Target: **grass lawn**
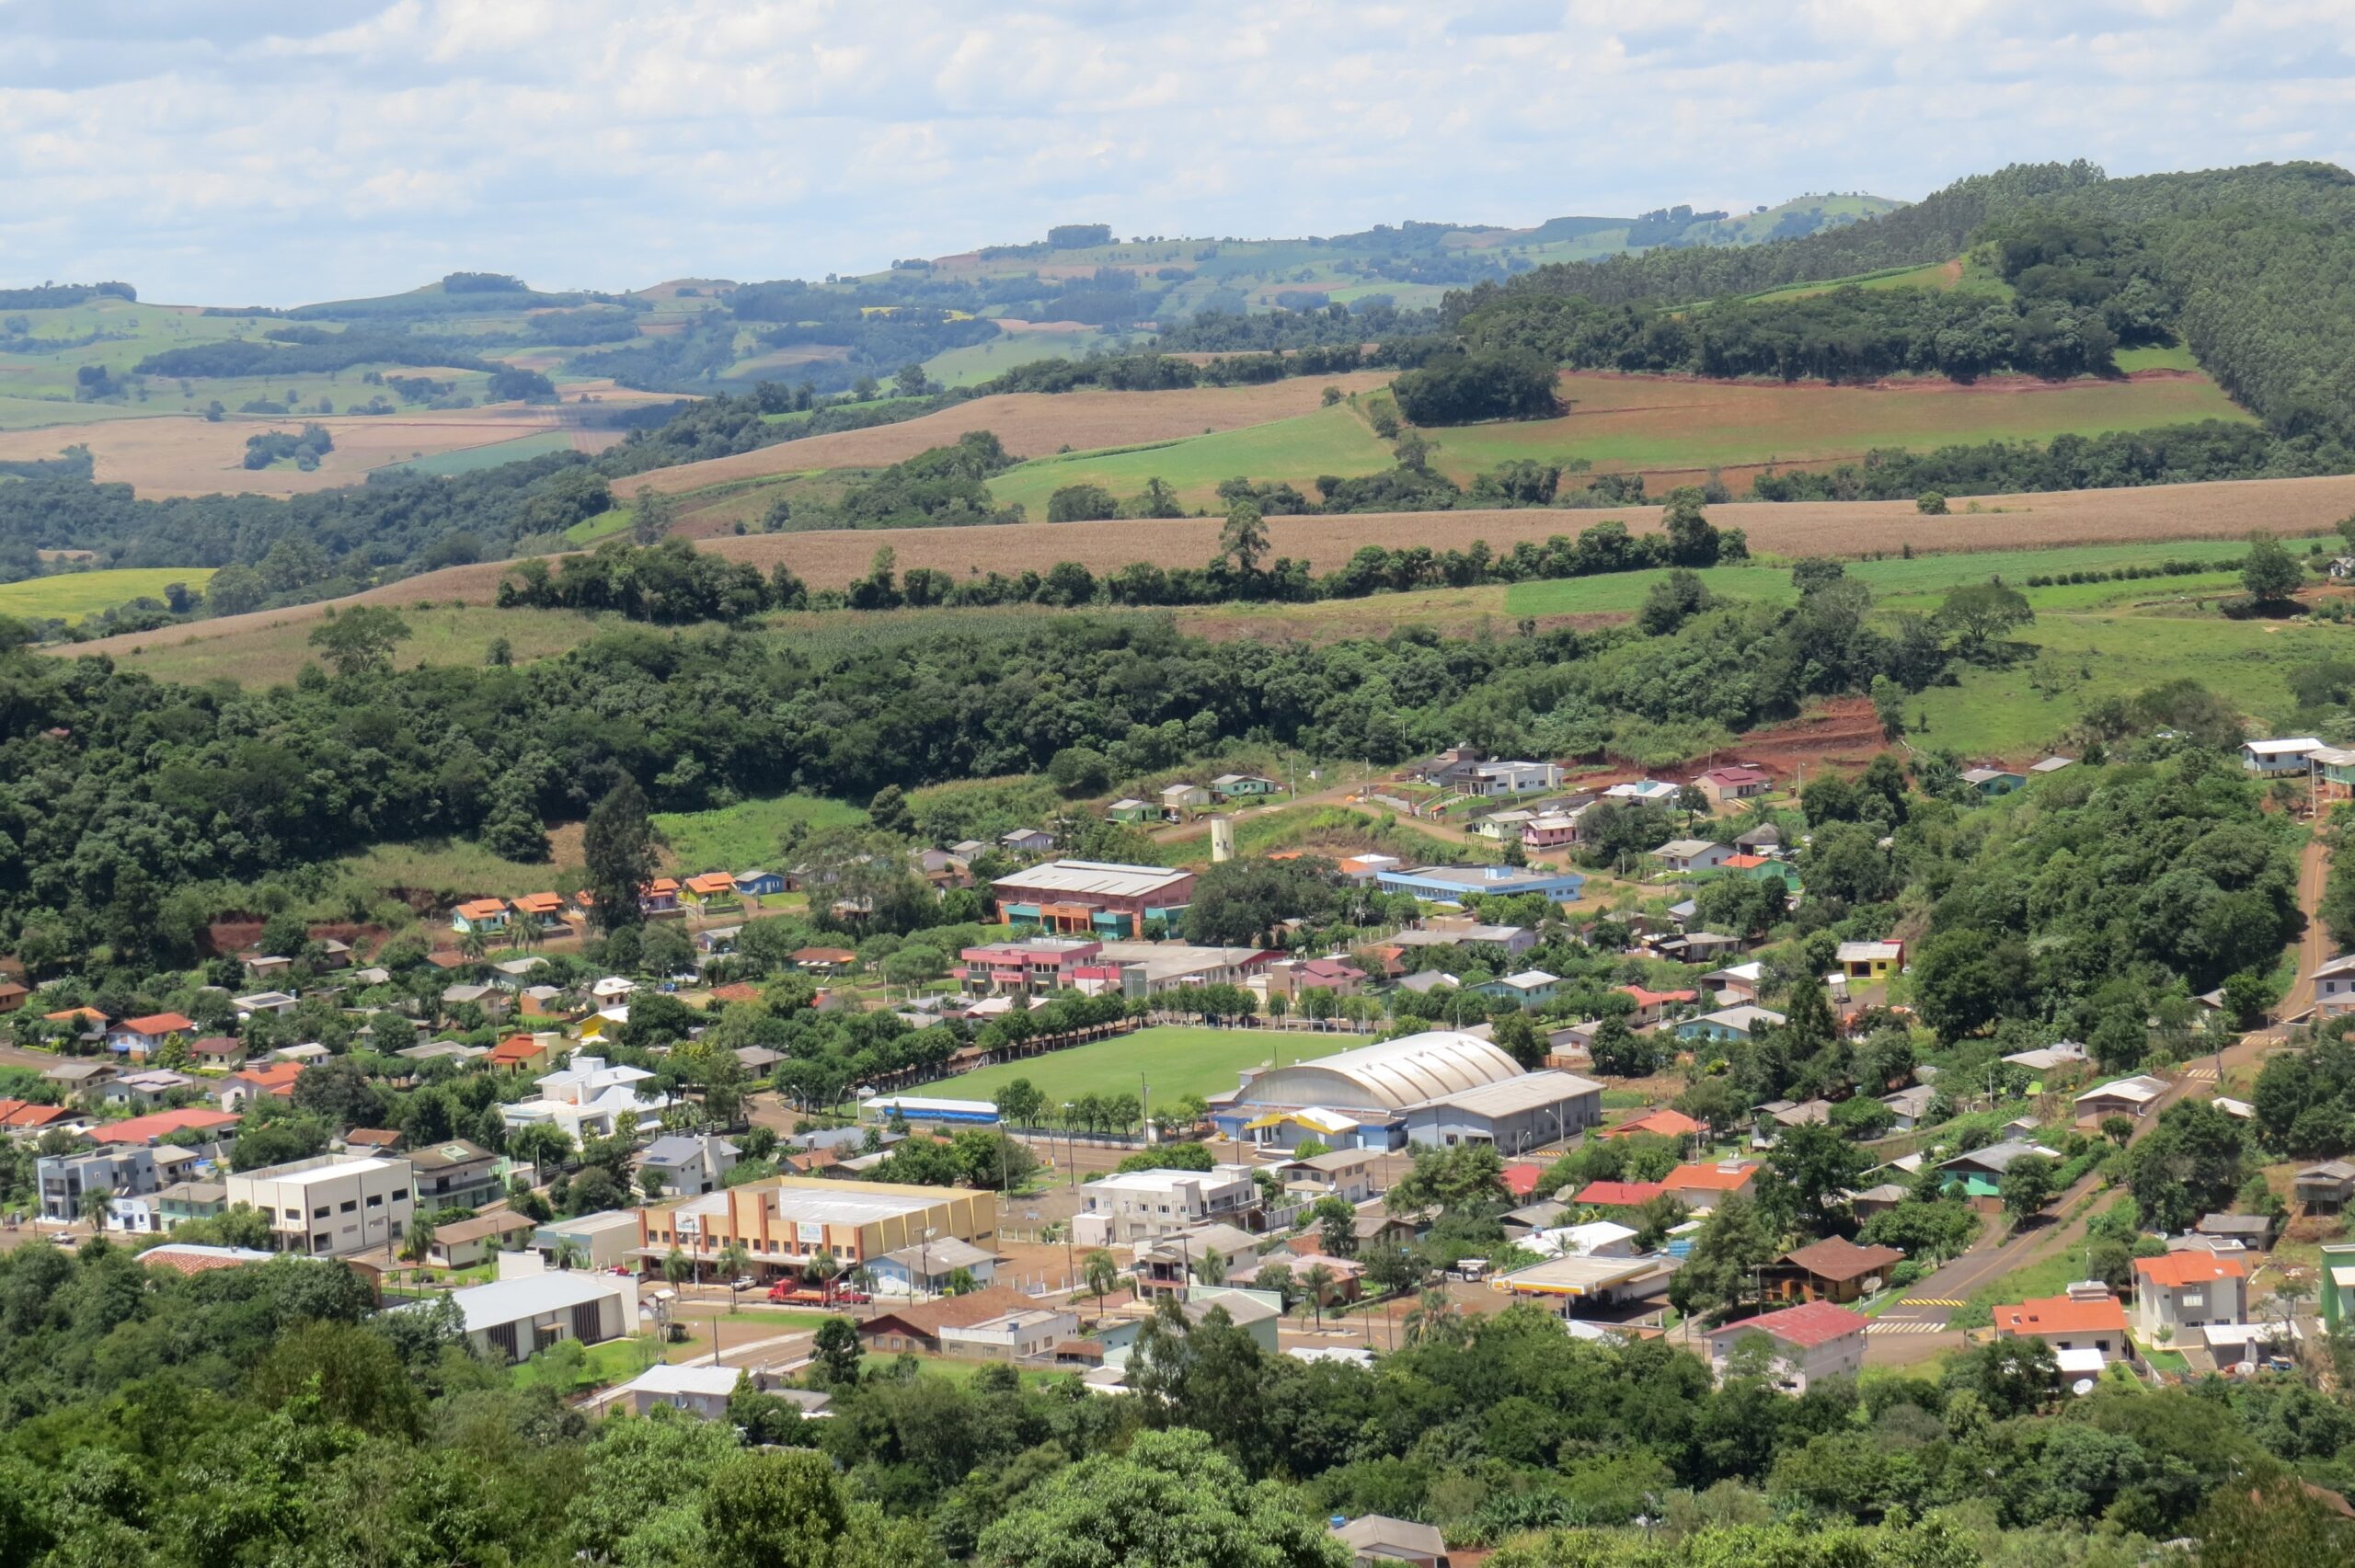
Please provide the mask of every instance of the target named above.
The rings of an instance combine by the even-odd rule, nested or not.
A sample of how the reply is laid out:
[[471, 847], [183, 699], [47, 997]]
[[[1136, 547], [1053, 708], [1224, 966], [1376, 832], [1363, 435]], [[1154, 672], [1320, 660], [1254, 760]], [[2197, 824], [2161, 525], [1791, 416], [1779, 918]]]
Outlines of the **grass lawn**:
[[387, 465], [384, 471], [439, 476], [455, 476], [572, 448], [570, 434], [560, 430], [548, 430], [476, 447], [465, 448]]
[[1092, 345], [1108, 341], [1108, 336], [1091, 327], [1069, 331], [1030, 331], [1002, 334], [982, 343], [949, 349], [923, 362], [930, 379], [946, 387], [961, 387], [987, 382], [1019, 365], [1040, 360], [1061, 357], [1076, 358], [1085, 355]]
[[[911, 1356], [924, 1373], [942, 1376], [960, 1384], [971, 1382], [988, 1363], [918, 1354]], [[1078, 1376], [1079, 1368], [1067, 1370], [1020, 1369], [1017, 1375], [1024, 1386], [1034, 1389], [1049, 1386], [1063, 1379]], [[888, 1364], [886, 1357], [872, 1357], [879, 1366]]]
[[990, 1100], [1011, 1081], [1026, 1078], [1051, 1098], [1137, 1093], [1141, 1075], [1150, 1085], [1154, 1100], [1161, 1104], [1189, 1094], [1207, 1095], [1235, 1088], [1244, 1069], [1280, 1059], [1288, 1062], [1330, 1054], [1367, 1041], [1361, 1036], [1303, 1031], [1231, 1030], [1174, 1025], [1162, 1025], [1017, 1062], [992, 1066], [947, 1080], [936, 1092], [948, 1098]]
[[652, 820], [668, 841], [678, 865], [699, 869], [718, 868], [740, 871], [770, 864], [777, 861], [779, 838], [788, 824], [798, 820], [814, 829], [864, 824], [867, 813], [858, 807], [823, 797], [790, 795], [699, 812], [657, 814]]
[[0, 585], [0, 615], [55, 619], [70, 624], [144, 596], [162, 602], [167, 586], [177, 582], [200, 590], [213, 575], [214, 567], [124, 568], [62, 573]]
[[336, 867], [369, 887], [428, 893], [439, 903], [474, 897], [514, 898], [525, 893], [550, 890], [557, 880], [557, 869], [549, 863], [529, 864], [504, 860], [472, 841], [450, 840], [380, 845], [334, 863]]
[[1142, 491], [1147, 479], [1158, 476], [1176, 488], [1182, 505], [1213, 509], [1219, 482], [1242, 475], [1259, 480], [1289, 480], [1307, 492], [1317, 475], [1353, 476], [1383, 472], [1394, 464], [1388, 449], [1350, 406], [1341, 405], [1286, 419], [1137, 449], [1063, 454], [1026, 462], [990, 481], [990, 492], [1002, 503], [1023, 503], [1033, 521], [1044, 521], [1053, 490], [1085, 482], [1101, 485], [1124, 500]]

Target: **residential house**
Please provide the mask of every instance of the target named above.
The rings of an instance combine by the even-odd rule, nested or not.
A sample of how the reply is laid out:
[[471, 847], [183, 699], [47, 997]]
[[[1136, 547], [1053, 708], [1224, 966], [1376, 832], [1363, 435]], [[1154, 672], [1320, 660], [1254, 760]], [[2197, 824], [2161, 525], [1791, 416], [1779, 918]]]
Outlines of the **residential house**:
[[1075, 1311], [1028, 1303], [974, 1322], [943, 1323], [936, 1333], [943, 1355], [958, 1358], [1011, 1363], [1040, 1360], [1051, 1356], [1056, 1345], [1077, 1335], [1079, 1321]]
[[603, 1057], [576, 1054], [568, 1068], [534, 1079], [541, 1092], [536, 1098], [501, 1106], [502, 1119], [510, 1128], [536, 1125], [554, 1125], [577, 1142], [587, 1137], [611, 1137], [623, 1113], [649, 1120], [672, 1103], [667, 1095], [640, 1087], [655, 1075], [647, 1070], [626, 1065], [609, 1065]]
[[1891, 1128], [1896, 1131], [1909, 1131], [1928, 1121], [1939, 1091], [1928, 1084], [1917, 1084], [1880, 1097], [1880, 1103], [1889, 1107], [1892, 1114]]
[[1292, 1198], [1311, 1203], [1323, 1196], [1338, 1196], [1356, 1206], [1377, 1195], [1381, 1152], [1364, 1149], [1337, 1149], [1311, 1156], [1283, 1161], [1270, 1169]]
[[231, 1174], [224, 1178], [229, 1204], [246, 1203], [270, 1218], [273, 1250], [317, 1255], [345, 1255], [400, 1242], [413, 1214], [413, 1172], [408, 1159], [325, 1155]]
[[1524, 794], [1559, 787], [1563, 775], [1560, 766], [1545, 761], [1487, 759], [1476, 748], [1459, 746], [1445, 751], [1416, 771], [1422, 781], [1462, 795], [1490, 797]]
[[2059, 1162], [2058, 1152], [2024, 1138], [2012, 1138], [1960, 1154], [1940, 1162], [1937, 1168], [1953, 1178], [1965, 1180], [1972, 1196], [1993, 1196], [1995, 1185], [2015, 1162], [2031, 1154]]
[[2171, 1088], [2167, 1081], [2148, 1075], [2138, 1075], [2097, 1086], [2075, 1096], [2074, 1105], [2080, 1119], [2097, 1120], [2114, 1115], [2138, 1119], [2151, 1111]]
[[1215, 1256], [1219, 1263], [1208, 1270], [1218, 1280], [1244, 1286], [1254, 1276], [1259, 1265], [1257, 1238], [1231, 1224], [1213, 1222], [1167, 1233], [1156, 1241], [1140, 1243], [1135, 1250], [1134, 1276], [1141, 1299], [1183, 1291], [1198, 1281], [1206, 1285], [1204, 1260]]
[[638, 890], [638, 901], [641, 912], [648, 915], [658, 915], [679, 912], [681, 890], [679, 883], [672, 877], [656, 877]]
[[1391, 944], [1406, 948], [1486, 944], [1499, 946], [1510, 957], [1533, 949], [1538, 942], [1535, 931], [1521, 926], [1485, 923], [1471, 916], [1433, 914], [1423, 918], [1416, 928], [1397, 933], [1390, 940]]
[[428, 1250], [427, 1263], [443, 1268], [461, 1269], [476, 1266], [498, 1252], [521, 1250], [523, 1238], [536, 1230], [536, 1223], [527, 1215], [503, 1209], [435, 1227]]
[[1668, 875], [1687, 874], [1716, 868], [1724, 864], [1733, 853], [1724, 845], [1713, 841], [1695, 839], [1678, 839], [1663, 843], [1650, 853]]
[[428, 1213], [445, 1208], [480, 1208], [500, 1198], [504, 1191], [499, 1173], [500, 1157], [465, 1139], [450, 1139], [410, 1152], [407, 1158], [412, 1169], [414, 1199], [419, 1212]]
[[2311, 756], [2324, 745], [2316, 737], [2251, 739], [2241, 747], [2242, 764], [2246, 772], [2262, 778], [2308, 775], [2311, 770]]
[[0, 979], [0, 1014], [17, 1012], [24, 1006], [31, 993], [29, 988], [12, 980]]
[[1760, 1167], [1757, 1162], [1729, 1161], [1688, 1163], [1678, 1167], [1662, 1179], [1661, 1187], [1692, 1209], [1711, 1209], [1729, 1195], [1754, 1196], [1756, 1177]]
[[553, 890], [524, 894], [511, 901], [514, 916], [543, 933], [555, 933], [567, 930], [564, 899]]
[[1666, 1184], [1597, 1180], [1588, 1184], [1573, 1196], [1572, 1201], [1580, 1206], [1608, 1208], [1636, 1209], [1669, 1191]]
[[1480, 983], [1472, 988], [1476, 994], [1514, 1001], [1524, 1008], [1537, 1007], [1553, 999], [1563, 983], [1561, 979], [1541, 969], [1531, 969], [1505, 976], [1494, 980]]
[[1757, 1148], [1771, 1147], [1780, 1130], [1798, 1126], [1829, 1124], [1831, 1106], [1828, 1101], [1816, 1098], [1803, 1103], [1779, 1100], [1763, 1103], [1756, 1108], [1755, 1129], [1752, 1141]]
[[1775, 823], [1769, 821], [1747, 830], [1735, 836], [1732, 841], [1735, 849], [1742, 853], [1770, 857], [1783, 854], [1786, 846], [1783, 832]]
[[1963, 771], [1960, 776], [1961, 782], [1983, 798], [1994, 798], [2013, 793], [2024, 786], [2027, 781], [2023, 774], [2009, 770], [1985, 767], [1975, 767]]
[[1043, 830], [1034, 828], [1015, 830], [1002, 835], [998, 841], [999, 847], [1010, 854], [1017, 856], [1040, 855], [1051, 853], [1054, 846], [1054, 835]]
[[682, 895], [688, 903], [699, 909], [707, 910], [735, 907], [740, 901], [732, 875], [722, 872], [707, 872], [686, 877], [682, 884]]
[[1074, 1240], [1080, 1246], [1097, 1247], [1146, 1242], [1216, 1220], [1244, 1221], [1262, 1202], [1250, 1165], [1221, 1163], [1209, 1172], [1161, 1169], [1116, 1173], [1084, 1185], [1080, 1190], [1081, 1208], [1072, 1221]]
[[1765, 1029], [1782, 1026], [1786, 1021], [1785, 1014], [1752, 1004], [1743, 1004], [1709, 1013], [1674, 1025], [1673, 1033], [1679, 1039], [1693, 1042], [1737, 1043], [1750, 1041]]
[[265, 1065], [246, 1068], [229, 1076], [212, 1094], [212, 1100], [224, 1111], [242, 1111], [258, 1098], [292, 1102], [294, 1082], [304, 1069], [300, 1062], [277, 1061]]
[[494, 1021], [506, 1015], [511, 1008], [511, 999], [505, 991], [492, 986], [470, 984], [454, 984], [442, 990], [442, 998], [444, 1006], [452, 1008], [470, 1006], [479, 1009], [486, 1017]]
[[0, 1098], [0, 1135], [14, 1135], [79, 1127], [91, 1119], [86, 1114], [69, 1106], [35, 1103], [14, 1097]]
[[1864, 1245], [1833, 1236], [1787, 1252], [1777, 1260], [1766, 1282], [1769, 1293], [1784, 1300], [1821, 1300], [1843, 1304], [1858, 1300], [1883, 1281], [1906, 1254], [1893, 1247]]
[[1512, 809], [1492, 813], [1469, 825], [1466, 831], [1499, 843], [1521, 836], [1523, 826], [1535, 819], [1535, 813], [1523, 809]]
[[510, 1036], [489, 1050], [487, 1061], [491, 1069], [504, 1073], [534, 1076], [552, 1069], [557, 1052], [563, 1044], [561, 1036], [554, 1033], [541, 1034], [520, 1034]]
[[1323, 990], [1334, 997], [1359, 995], [1368, 978], [1363, 970], [1346, 957], [1334, 956], [1304, 959], [1281, 959], [1267, 964], [1265, 971], [1269, 997], [1303, 998], [1309, 990]]
[[2072, 1286], [2062, 1296], [2028, 1299], [2015, 1305], [1997, 1306], [1993, 1310], [1996, 1337], [2041, 1337], [2054, 1352], [2092, 1350], [2105, 1362], [2114, 1357], [2131, 1359], [2134, 1353], [2123, 1304], [2097, 1281]]
[[2329, 959], [2316, 968], [2314, 975], [2315, 990], [2314, 1013], [2317, 1020], [2338, 1017], [2355, 1011], [2355, 954], [2342, 954]]
[[1159, 808], [1152, 803], [1130, 797], [1125, 797], [1113, 802], [1107, 809], [1107, 819], [1114, 824], [1133, 825], [1144, 825], [1159, 820], [1161, 816]]
[[1836, 946], [1834, 961], [1843, 975], [1852, 980], [1884, 980], [1902, 970], [1905, 946], [1899, 941], [1876, 941], [1872, 942], [1843, 942]]
[[946, 1294], [963, 1274], [976, 1288], [993, 1285], [999, 1256], [987, 1249], [951, 1236], [898, 1249], [867, 1261], [867, 1267], [875, 1279], [877, 1293], [920, 1299]]
[[2062, 1041], [2048, 1047], [2007, 1054], [2001, 1059], [2005, 1062], [2022, 1066], [2033, 1072], [2050, 1072], [2081, 1066], [2088, 1060], [2087, 1047], [2079, 1042]]
[[1729, 1323], [1707, 1333], [1712, 1370], [1721, 1378], [1728, 1371], [1736, 1345], [1753, 1335], [1763, 1335], [1773, 1347], [1775, 1384], [1793, 1394], [1803, 1394], [1812, 1385], [1832, 1376], [1855, 1376], [1863, 1367], [1867, 1319], [1827, 1301], [1817, 1300], [1751, 1319]]
[[859, 1335], [873, 1352], [888, 1356], [900, 1353], [939, 1354], [943, 1347], [941, 1333], [946, 1328], [969, 1326], [1032, 1306], [1030, 1298], [1008, 1287], [991, 1285], [964, 1295], [883, 1307], [857, 1325]]
[[1756, 1002], [1763, 988], [1763, 964], [1753, 960], [1741, 964], [1713, 970], [1702, 976], [1702, 983], [1712, 990], [1714, 999], [1722, 1006]]
[[736, 874], [734, 880], [735, 887], [741, 896], [766, 896], [784, 893], [787, 889], [785, 876], [778, 873], [759, 869], [752, 869]]
[[2343, 801], [2355, 796], [2355, 751], [2345, 748], [2321, 747], [2310, 754], [2309, 762], [2312, 773], [2314, 796], [2317, 803]]
[[461, 933], [494, 934], [507, 931], [510, 921], [509, 906], [503, 901], [496, 898], [479, 898], [459, 904], [452, 910], [452, 929]]
[[212, 1036], [193, 1041], [188, 1047], [188, 1054], [191, 1062], [199, 1068], [224, 1071], [243, 1064], [246, 1059], [246, 1047], [240, 1040], [228, 1036]]
[[98, 1091], [100, 1100], [109, 1106], [128, 1106], [143, 1109], [162, 1105], [177, 1093], [196, 1088], [195, 1079], [168, 1070], [151, 1069], [143, 1071], [126, 1072], [104, 1082]]
[[578, 1266], [605, 1269], [634, 1267], [641, 1238], [639, 1216], [635, 1210], [626, 1209], [577, 1216], [549, 1222], [534, 1231], [528, 1244], [549, 1261], [552, 1267], [566, 1260]]
[[168, 1042], [196, 1037], [197, 1026], [193, 1021], [178, 1013], [169, 1012], [121, 1021], [110, 1028], [106, 1038], [109, 1049], [135, 1062], [150, 1061], [162, 1052]]
[[1671, 805], [1681, 792], [1680, 786], [1671, 782], [1646, 779], [1610, 786], [1603, 792], [1605, 798], [1664, 805]]
[[1690, 1116], [1671, 1107], [1660, 1107], [1608, 1128], [1599, 1129], [1594, 1136], [1599, 1139], [1614, 1139], [1642, 1136], [1653, 1136], [1682, 1139], [1701, 1131], [1701, 1124]]
[[1162, 787], [1156, 794], [1164, 815], [1174, 819], [1181, 817], [1186, 811], [1205, 808], [1211, 804], [1210, 792], [1203, 786], [1189, 782], [1179, 782]]
[[181, 1223], [214, 1218], [225, 1211], [227, 1205], [225, 1184], [218, 1181], [183, 1180], [163, 1187], [155, 1196], [157, 1228], [167, 1232]]
[[1258, 775], [1229, 773], [1213, 778], [1210, 786], [1212, 794], [1221, 800], [1263, 798], [1283, 793], [1281, 781]]
[[1543, 852], [1570, 847], [1581, 841], [1580, 821], [1584, 807], [1578, 813], [1549, 812], [1536, 816], [1522, 826], [1521, 836], [1524, 850]]
[[2320, 1243], [2318, 1262], [2319, 1288], [2317, 1301], [2318, 1311], [2326, 1329], [2335, 1334], [2355, 1326], [2355, 1240]]
[[2333, 1213], [2343, 1209], [2355, 1196], [2355, 1163], [2345, 1160], [2335, 1160], [2299, 1170], [2293, 1177], [2293, 1197], [2309, 1213]]
[[1772, 787], [1772, 778], [1759, 768], [1746, 764], [1733, 764], [1709, 769], [1692, 782], [1709, 800], [1713, 807], [1723, 808], [1727, 804], [1755, 798], [1763, 795]]
[[236, 1115], [190, 1106], [155, 1112], [95, 1127], [86, 1134], [95, 1144], [153, 1147], [173, 1133], [181, 1131], [217, 1132], [235, 1127], [240, 1118]]
[[2259, 1214], [2211, 1213], [2200, 1218], [2194, 1226], [2194, 1233], [2200, 1238], [2234, 1242], [2248, 1253], [2263, 1252], [2270, 1249], [2275, 1234], [2275, 1221], [2270, 1216]]
[[2028, 771], [2031, 776], [2049, 776], [2074, 765], [2076, 759], [2058, 754], [2045, 757], [2030, 766]]
[[2247, 1265], [2242, 1257], [2203, 1250], [2189, 1250], [2134, 1260], [2136, 1294], [2134, 1321], [2136, 1332], [2147, 1342], [2160, 1343], [2187, 1336], [2187, 1331], [2211, 1323], [2236, 1323], [2246, 1320]]
[[663, 1193], [693, 1196], [709, 1193], [722, 1187], [740, 1159], [739, 1146], [715, 1133], [693, 1135], [671, 1134], [658, 1138], [638, 1155], [633, 1170], [642, 1178], [649, 1170], [661, 1173]]
[[805, 1417], [819, 1418], [831, 1414], [831, 1394], [789, 1387], [771, 1387], [775, 1374], [724, 1366], [696, 1365], [656, 1365], [616, 1391], [620, 1400], [632, 1413], [644, 1417], [659, 1405], [707, 1421], [728, 1420], [729, 1403], [741, 1381], [749, 1378], [752, 1387], [796, 1406]]
[[94, 1090], [119, 1075], [116, 1067], [109, 1062], [68, 1060], [45, 1070], [41, 1075], [44, 1081], [59, 1084], [68, 1094], [78, 1094]]
[[521, 1361], [568, 1339], [592, 1345], [636, 1333], [639, 1325], [639, 1283], [636, 1277], [599, 1272], [518, 1272], [490, 1283], [450, 1293], [461, 1314], [465, 1333], [478, 1350], [506, 1362]]
[[59, 1222], [81, 1219], [83, 1202], [89, 1194], [103, 1193], [116, 1199], [156, 1193], [159, 1186], [155, 1161], [148, 1148], [134, 1146], [116, 1146], [37, 1158], [34, 1173], [43, 1218]]
[[1612, 989], [1631, 999], [1635, 1008], [1625, 1019], [1631, 1027], [1640, 1029], [1663, 1022], [1671, 1009], [1693, 1003], [1698, 1000], [1698, 992], [1688, 990], [1652, 990], [1637, 984], [1624, 984]]

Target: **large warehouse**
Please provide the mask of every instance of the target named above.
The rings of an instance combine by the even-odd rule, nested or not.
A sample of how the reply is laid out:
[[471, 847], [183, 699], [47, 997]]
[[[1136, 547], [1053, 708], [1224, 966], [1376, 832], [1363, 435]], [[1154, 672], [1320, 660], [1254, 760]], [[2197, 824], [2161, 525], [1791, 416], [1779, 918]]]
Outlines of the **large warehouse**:
[[1565, 1072], [1525, 1073], [1503, 1050], [1474, 1035], [1433, 1030], [1259, 1072], [1231, 1094], [1213, 1100], [1212, 1118], [1225, 1137], [1288, 1150], [1310, 1136], [1332, 1147], [1395, 1149], [1409, 1142], [1440, 1146], [1486, 1140], [1512, 1154], [1567, 1137], [1601, 1121], [1601, 1084]]

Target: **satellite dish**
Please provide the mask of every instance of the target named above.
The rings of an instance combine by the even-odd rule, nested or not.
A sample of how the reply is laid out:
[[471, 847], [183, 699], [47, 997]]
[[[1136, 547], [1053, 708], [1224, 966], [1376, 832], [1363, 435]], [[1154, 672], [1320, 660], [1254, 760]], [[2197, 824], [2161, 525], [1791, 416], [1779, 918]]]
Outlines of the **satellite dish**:
[[2088, 1378], [2080, 1378], [2072, 1384], [2072, 1393], [2082, 1396], [2091, 1392], [2095, 1386], [2095, 1379]]

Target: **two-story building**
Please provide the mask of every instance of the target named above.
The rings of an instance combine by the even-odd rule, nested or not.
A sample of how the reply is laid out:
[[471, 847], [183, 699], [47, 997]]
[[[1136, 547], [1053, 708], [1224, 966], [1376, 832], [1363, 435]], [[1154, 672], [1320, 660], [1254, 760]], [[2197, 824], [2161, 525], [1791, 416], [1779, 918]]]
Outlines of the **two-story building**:
[[2150, 1343], [2185, 1337], [2187, 1331], [2213, 1323], [2236, 1323], [2246, 1320], [2247, 1265], [2241, 1256], [2199, 1249], [2169, 1253], [2162, 1257], [2135, 1259], [2135, 1331]]
[[81, 1218], [83, 1203], [89, 1193], [103, 1193], [114, 1200], [152, 1195], [158, 1190], [157, 1171], [151, 1150], [139, 1146], [112, 1146], [71, 1153], [40, 1157], [35, 1162], [35, 1175], [43, 1218], [66, 1223]]
[[1209, 1172], [1161, 1169], [1115, 1173], [1086, 1184], [1080, 1190], [1081, 1207], [1072, 1222], [1075, 1243], [1089, 1247], [1133, 1244], [1214, 1220], [1241, 1221], [1260, 1206], [1261, 1197], [1250, 1165], [1221, 1163]]
[[498, 1174], [500, 1157], [464, 1139], [452, 1139], [409, 1152], [406, 1157], [413, 1173], [413, 1196], [419, 1212], [428, 1213], [445, 1208], [479, 1208], [505, 1196]]
[[1730, 1368], [1735, 1349], [1752, 1336], [1763, 1338], [1771, 1353], [1771, 1376], [1776, 1386], [1792, 1394], [1804, 1394], [1810, 1386], [1834, 1376], [1855, 1377], [1863, 1365], [1868, 1319], [1827, 1301], [1810, 1301], [1798, 1306], [1724, 1325], [1706, 1333], [1712, 1369], [1721, 1379]]
[[958, 976], [967, 995], [1046, 995], [1076, 987], [1084, 970], [1101, 968], [1102, 942], [1088, 938], [1040, 936], [1026, 940], [986, 944], [961, 949]]
[[273, 1250], [309, 1254], [343, 1255], [399, 1243], [413, 1216], [413, 1168], [407, 1158], [327, 1155], [229, 1174], [224, 1180], [229, 1205], [246, 1204], [270, 1218]]
[[1054, 933], [1128, 938], [1142, 935], [1146, 922], [1169, 922], [1182, 916], [1191, 898], [1196, 875], [1187, 870], [1059, 859], [995, 879], [992, 889], [1001, 918], [1010, 922], [1033, 924]]

